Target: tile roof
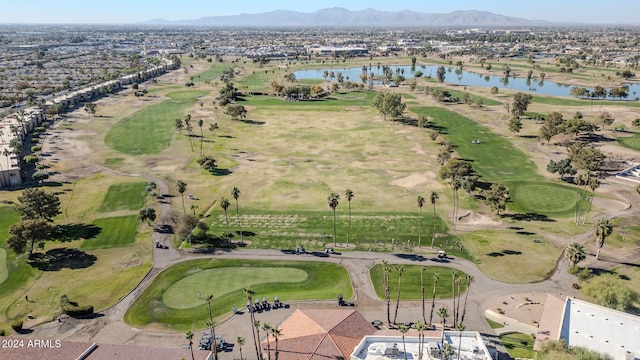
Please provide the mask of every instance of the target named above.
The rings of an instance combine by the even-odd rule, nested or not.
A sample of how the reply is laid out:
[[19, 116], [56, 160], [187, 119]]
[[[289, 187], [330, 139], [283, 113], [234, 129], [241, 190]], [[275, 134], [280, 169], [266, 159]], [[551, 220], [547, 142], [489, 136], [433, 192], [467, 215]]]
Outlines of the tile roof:
[[[373, 335], [377, 330], [356, 310], [351, 309], [345, 310], [298, 310], [292, 314], [278, 327], [281, 332], [278, 343], [279, 360], [285, 360], [320, 359], [324, 360], [342, 358], [347, 359], [355, 347], [365, 335]], [[271, 337], [270, 342], [271, 353], [275, 355], [275, 343]], [[261, 343], [266, 352], [267, 344], [266, 340]]]

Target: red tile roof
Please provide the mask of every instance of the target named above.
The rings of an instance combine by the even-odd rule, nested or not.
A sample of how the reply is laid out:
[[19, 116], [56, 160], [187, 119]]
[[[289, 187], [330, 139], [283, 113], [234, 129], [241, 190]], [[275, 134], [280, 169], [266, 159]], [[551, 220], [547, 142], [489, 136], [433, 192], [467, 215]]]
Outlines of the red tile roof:
[[[341, 310], [297, 310], [278, 326], [281, 332], [278, 343], [279, 359], [284, 360], [320, 359], [324, 360], [341, 358], [348, 359], [355, 346], [359, 343], [364, 336], [374, 334], [377, 330], [355, 309]], [[270, 337], [270, 345], [272, 356], [275, 357], [275, 341]], [[263, 350], [267, 348], [266, 339], [262, 344]]]

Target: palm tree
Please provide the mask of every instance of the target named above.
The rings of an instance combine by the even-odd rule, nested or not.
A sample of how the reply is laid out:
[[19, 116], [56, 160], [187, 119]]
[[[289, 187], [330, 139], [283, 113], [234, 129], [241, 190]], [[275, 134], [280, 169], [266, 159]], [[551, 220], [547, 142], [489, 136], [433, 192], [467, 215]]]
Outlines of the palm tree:
[[582, 222], [584, 225], [586, 222], [587, 216], [591, 208], [593, 202], [595, 198], [595, 190], [601, 185], [600, 182], [597, 177], [593, 176], [588, 179], [587, 185], [590, 189], [591, 191], [591, 202], [590, 200]]
[[439, 280], [439, 273], [434, 273], [433, 276], [433, 280], [434, 280], [433, 284], [432, 303], [430, 315], [429, 326], [433, 326], [432, 320], [435, 307], [436, 288], [438, 280]]
[[254, 320], [253, 323], [253, 325], [255, 329], [258, 341], [258, 359], [263, 359], [262, 350], [262, 348], [260, 344], [260, 333], [259, 335], [260, 321], [258, 320]]
[[240, 356], [240, 360], [243, 360], [242, 350], [242, 346], [244, 346], [245, 342], [245, 338], [243, 337], [238, 336], [236, 340], [236, 342], [238, 345]]
[[388, 260], [382, 260], [383, 275], [383, 279], [385, 291], [385, 298], [387, 305], [387, 315], [388, 323], [389, 327], [391, 325], [390, 314], [390, 288], [389, 279], [390, 267], [387, 261]]
[[595, 232], [596, 242], [597, 248], [596, 259], [599, 259], [599, 255], [600, 251], [604, 244], [606, 237], [612, 233], [613, 228], [608, 219], [604, 218], [600, 218], [595, 225]]
[[586, 196], [586, 188], [589, 183], [592, 176], [590, 172], [585, 173], [580, 175], [576, 178], [577, 185], [582, 186], [582, 194], [579, 206], [577, 210], [577, 216], [575, 220], [576, 225], [578, 225], [580, 221], [580, 218], [582, 213], [582, 209]]
[[239, 206], [238, 199], [240, 195], [240, 191], [235, 185], [231, 193], [235, 200], [236, 204], [236, 212], [239, 229], [240, 234], [241, 238], [241, 244], [245, 244], [243, 242], [243, 233], [241, 225], [241, 221], [239, 215]]
[[418, 359], [422, 359], [423, 352], [424, 338], [424, 331], [425, 331], [427, 327], [425, 323], [420, 321], [414, 325], [415, 329], [418, 330], [419, 335], [418, 336]]
[[400, 331], [402, 335], [403, 349], [404, 359], [407, 360], [406, 346], [405, 339], [405, 333], [410, 329], [404, 324], [402, 324], [398, 326], [398, 330]]
[[418, 195], [416, 203], [419, 208], [420, 219], [419, 222], [419, 239], [418, 246], [420, 249], [421, 245], [421, 240], [422, 220], [422, 209], [425, 202], [425, 198], [419, 195]]
[[454, 215], [452, 220], [453, 222], [453, 226], [454, 230], [456, 229], [457, 219], [457, 215], [459, 203], [458, 196], [458, 191], [461, 186], [461, 182], [459, 178], [454, 178], [452, 181], [452, 185], [454, 192], [454, 209], [453, 213]]
[[187, 188], [187, 184], [184, 182], [180, 180], [179, 179], [176, 183], [176, 190], [180, 193], [182, 198], [183, 212], [186, 213], [186, 210], [184, 200], [184, 192], [186, 192]]
[[220, 205], [223, 210], [224, 210], [226, 222], [227, 234], [227, 241], [229, 245], [230, 243], [230, 233], [229, 228], [228, 215], [227, 211], [230, 205], [230, 204], [229, 200], [224, 197], [221, 197], [220, 201]]
[[452, 315], [453, 321], [453, 325], [454, 327], [456, 323], [455, 318], [456, 320], [456, 298], [455, 285], [457, 273], [455, 269], [451, 270], [452, 276], [452, 284], [451, 282], [452, 288], [453, 310], [453, 317]]
[[470, 285], [473, 280], [473, 278], [471, 275], [467, 275], [466, 278], [466, 291], [462, 314], [460, 322], [461, 325], [464, 321], [464, 319], [466, 312], [467, 301], [470, 289]]
[[424, 279], [424, 271], [426, 271], [426, 267], [421, 265], [420, 270], [420, 276], [421, 292], [422, 312], [423, 321], [426, 323], [425, 298], [425, 294]]
[[448, 316], [448, 312], [447, 308], [443, 307], [438, 310], [438, 315], [441, 319], [442, 326], [441, 343], [442, 346], [440, 347], [443, 348], [444, 346], [444, 336], [446, 319]]
[[327, 197], [328, 205], [332, 210], [333, 212], [333, 242], [334, 248], [336, 245], [336, 209], [339, 204], [339, 202], [340, 196], [336, 193], [333, 192]]
[[404, 265], [397, 264], [396, 263], [395, 268], [398, 272], [397, 300], [396, 303], [394, 319], [394, 324], [396, 323], [399, 306], [400, 300], [401, 280], [404, 270]]
[[[245, 288], [244, 291], [247, 297], [247, 303], [249, 307], [253, 305], [252, 298], [254, 294], [255, 296], [255, 291], [251, 288]], [[255, 349], [257, 357], [257, 359], [261, 359], [258, 343], [258, 339], [256, 336], [255, 329], [252, 327], [252, 333], [254, 341]], [[253, 325], [255, 321], [255, 317], [254, 313], [250, 308], [249, 310], [251, 326]]]
[[436, 226], [437, 222], [436, 207], [436, 202], [439, 198], [439, 196], [437, 192], [431, 191], [430, 198], [431, 204], [433, 205], [434, 217], [434, 225], [432, 235], [431, 248], [433, 248], [435, 238]]
[[581, 261], [586, 260], [586, 254], [585, 247], [581, 244], [576, 242], [572, 242], [566, 247], [565, 252], [565, 256], [571, 263], [572, 267], [574, 267]]
[[273, 336], [275, 340], [275, 360], [278, 360], [279, 355], [278, 346], [278, 339], [281, 334], [280, 328], [279, 330], [277, 326], [276, 326], [271, 329], [271, 331]]
[[202, 156], [202, 150], [203, 136], [203, 127], [204, 121], [203, 119], [199, 119], [198, 122], [198, 126], [199, 126], [201, 131], [200, 144], [200, 156]]
[[348, 220], [348, 228], [347, 245], [347, 249], [349, 243], [350, 237], [350, 233], [351, 213], [351, 200], [353, 199], [354, 195], [353, 191], [349, 189], [348, 188], [345, 192], [345, 196], [348, 202], [349, 213]]
[[205, 300], [207, 302], [209, 314], [210, 321], [206, 324], [211, 327], [211, 332], [213, 337], [214, 359], [218, 360], [218, 345], [216, 342], [215, 326], [215, 322], [213, 321], [211, 307], [211, 302], [213, 298], [213, 295], [209, 295]]
[[458, 323], [458, 318], [460, 315], [460, 308], [459, 310], [460, 303], [460, 299], [461, 293], [460, 288], [463, 278], [464, 277], [460, 276], [456, 279], [458, 296], [455, 314], [454, 325]]
[[189, 342], [189, 346], [191, 353], [192, 360], [195, 360], [193, 349], [193, 338], [194, 334], [190, 330], [185, 333], [186, 340], [187, 339]]
[[267, 359], [269, 360], [271, 359], [270, 354], [270, 348], [269, 331], [271, 328], [269, 324], [267, 323], [263, 323], [262, 328], [265, 332], [266, 333], [267, 347]]
[[458, 352], [457, 356], [458, 360], [462, 359], [461, 358], [461, 349], [462, 335], [462, 331], [466, 330], [465, 329], [465, 327], [463, 324], [459, 324], [456, 328], [459, 332], [459, 341]]

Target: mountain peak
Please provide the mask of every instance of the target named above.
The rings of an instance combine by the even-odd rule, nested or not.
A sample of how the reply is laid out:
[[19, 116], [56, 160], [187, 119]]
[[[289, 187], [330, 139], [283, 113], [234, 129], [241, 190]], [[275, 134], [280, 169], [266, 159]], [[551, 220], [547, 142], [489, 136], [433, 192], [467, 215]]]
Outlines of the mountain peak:
[[266, 13], [246, 14], [227, 16], [212, 16], [191, 20], [169, 21], [162, 19], [156, 19], [145, 22], [146, 24], [212, 26], [227, 26], [231, 27], [244, 26], [269, 27], [294, 26], [305, 27], [331, 26], [354, 27], [358, 26], [375, 27], [423, 26], [460, 26], [464, 27], [481, 26], [528, 26], [549, 24], [547, 22], [536, 20], [536, 21], [506, 16], [485, 11], [473, 10], [459, 10], [444, 14], [430, 13], [422, 13], [409, 10], [393, 11], [381, 11], [369, 8], [363, 10], [353, 11], [340, 7], [331, 7], [307, 13], [285, 10], [276, 10]]

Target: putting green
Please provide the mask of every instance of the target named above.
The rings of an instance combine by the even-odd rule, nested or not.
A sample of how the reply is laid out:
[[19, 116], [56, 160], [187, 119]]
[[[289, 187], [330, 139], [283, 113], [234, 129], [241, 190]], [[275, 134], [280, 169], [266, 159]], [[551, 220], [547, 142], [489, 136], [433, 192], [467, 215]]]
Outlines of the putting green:
[[166, 290], [163, 295], [162, 300], [165, 305], [171, 308], [178, 309], [186, 309], [202, 305], [202, 300], [197, 297], [199, 291], [205, 294], [225, 294], [236, 290], [240, 290], [258, 284], [267, 283], [276, 281], [281, 282], [300, 282], [306, 280], [309, 275], [304, 270], [293, 268], [287, 268], [279, 267], [277, 268], [260, 268], [259, 270], [254, 268], [219, 268], [202, 270], [186, 277], [175, 283]]
[[558, 216], [572, 216], [575, 205], [575, 188], [555, 183], [527, 181], [519, 181], [506, 183], [509, 188], [512, 202], [510, 205], [511, 209], [524, 213], [533, 213]]
[[7, 279], [8, 275], [8, 270], [6, 264], [6, 250], [0, 248], [0, 284], [1, 284]]

